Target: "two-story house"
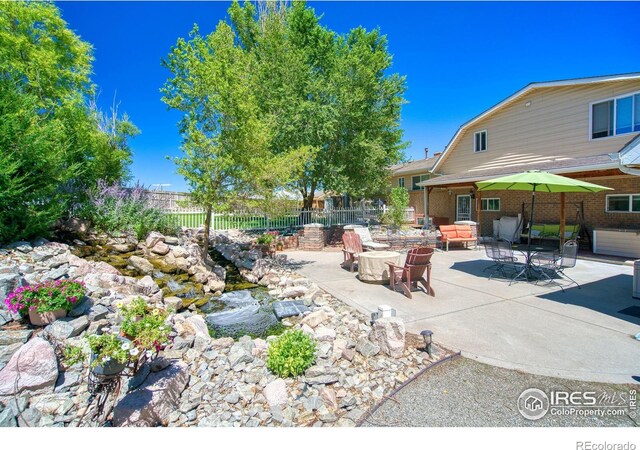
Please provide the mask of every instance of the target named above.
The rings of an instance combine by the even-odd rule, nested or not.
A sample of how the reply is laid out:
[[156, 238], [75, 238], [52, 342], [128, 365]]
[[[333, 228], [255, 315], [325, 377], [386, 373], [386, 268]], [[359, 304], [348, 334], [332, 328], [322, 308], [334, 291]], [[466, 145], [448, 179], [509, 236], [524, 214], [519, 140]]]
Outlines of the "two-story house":
[[[530, 170], [542, 170], [607, 186], [615, 190], [596, 194], [565, 194], [567, 224], [582, 222], [591, 230], [596, 227], [640, 228], [640, 170], [632, 168], [640, 166], [640, 117], [640, 73], [534, 83], [530, 84], [461, 126], [433, 166], [430, 179], [418, 184], [425, 187], [424, 201], [429, 216], [445, 218], [451, 223], [457, 220], [473, 220], [479, 222], [481, 235], [492, 235], [492, 221], [502, 216], [513, 216], [523, 212], [526, 218], [531, 197], [529, 192], [506, 191], [477, 192], [475, 182]], [[535, 222], [559, 222], [560, 200], [558, 194], [544, 194], [537, 197]]]

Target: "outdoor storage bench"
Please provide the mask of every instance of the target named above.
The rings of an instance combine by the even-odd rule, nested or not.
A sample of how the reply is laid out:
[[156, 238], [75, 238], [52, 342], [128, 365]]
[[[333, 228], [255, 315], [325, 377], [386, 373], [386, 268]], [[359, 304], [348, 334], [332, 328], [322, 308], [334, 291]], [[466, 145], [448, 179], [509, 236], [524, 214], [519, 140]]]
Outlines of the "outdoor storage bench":
[[449, 243], [458, 243], [456, 242], [464, 243], [467, 248], [469, 242], [473, 242], [475, 247], [477, 244], [477, 238], [472, 235], [471, 225], [440, 225], [439, 229], [442, 236], [442, 240], [446, 247], [447, 252], [449, 248]]

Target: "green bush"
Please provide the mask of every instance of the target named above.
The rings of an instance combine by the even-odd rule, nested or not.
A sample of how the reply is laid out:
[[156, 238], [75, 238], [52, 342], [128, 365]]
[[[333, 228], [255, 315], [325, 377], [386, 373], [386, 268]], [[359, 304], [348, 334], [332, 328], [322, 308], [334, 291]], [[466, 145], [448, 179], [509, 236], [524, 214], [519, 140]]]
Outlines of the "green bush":
[[268, 350], [267, 359], [266, 363], [268, 368], [277, 375], [283, 377], [289, 377], [301, 375], [304, 371], [314, 363], [315, 359], [316, 344], [310, 337], [300, 330], [292, 330], [283, 334], [271, 343]]
[[404, 214], [406, 209], [409, 205], [409, 193], [405, 188], [401, 187], [392, 188], [391, 190], [389, 198], [389, 209], [388, 211], [383, 219], [386, 223], [396, 228], [401, 228], [404, 224]]

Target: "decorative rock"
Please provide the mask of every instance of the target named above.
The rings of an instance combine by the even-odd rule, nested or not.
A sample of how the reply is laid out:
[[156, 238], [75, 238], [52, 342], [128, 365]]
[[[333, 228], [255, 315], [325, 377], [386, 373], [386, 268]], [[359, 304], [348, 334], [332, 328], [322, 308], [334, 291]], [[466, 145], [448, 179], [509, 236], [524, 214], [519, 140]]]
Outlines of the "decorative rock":
[[337, 382], [339, 378], [338, 375], [339, 370], [337, 367], [329, 366], [321, 366], [317, 365], [309, 368], [305, 371], [305, 379], [308, 384], [331, 384]]
[[284, 318], [293, 316], [297, 316], [306, 312], [310, 309], [306, 306], [305, 306], [303, 301], [280, 301], [272, 303], [276, 317], [280, 320]]
[[13, 273], [4, 273], [0, 275], [0, 301], [3, 302], [7, 295], [17, 288], [25, 284], [22, 278], [19, 274]]
[[331, 410], [335, 410], [338, 409], [338, 404], [336, 392], [333, 388], [324, 387], [320, 389], [320, 396], [322, 399], [325, 406]]
[[176, 362], [166, 369], [159, 372], [150, 374], [144, 384], [133, 392], [126, 395], [115, 407], [113, 413], [113, 422], [115, 426], [151, 427], [161, 425], [168, 425], [168, 416], [179, 407], [180, 395], [187, 385], [189, 378], [189, 368], [184, 362]]
[[155, 231], [150, 233], [146, 239], [145, 244], [148, 248], [152, 248], [156, 246], [158, 242], [162, 242], [164, 243], [166, 239], [165, 236], [158, 232]]
[[138, 282], [139, 286], [141, 286], [145, 295], [152, 295], [160, 290], [160, 288], [156, 282], [148, 275], [142, 277]]
[[209, 330], [207, 325], [203, 317], [199, 315], [193, 315], [188, 318], [184, 321], [193, 329], [196, 336], [200, 336], [210, 340]]
[[169, 309], [171, 309], [177, 312], [178, 311], [183, 308], [183, 302], [181, 298], [177, 297], [168, 297], [163, 299], [165, 306]]
[[165, 243], [171, 245], [177, 245], [179, 244], [179, 240], [177, 237], [173, 236], [165, 236]]
[[134, 255], [129, 258], [129, 263], [136, 269], [141, 272], [145, 274], [149, 274], [153, 272], [154, 268], [152, 264], [144, 258]]
[[151, 362], [150, 367], [151, 371], [154, 372], [159, 372], [164, 369], [168, 367], [171, 363], [172, 362], [168, 359], [163, 357], [157, 357]]
[[355, 356], [355, 351], [352, 349], [345, 348], [342, 352], [341, 356], [348, 361], [352, 361]]
[[0, 370], [4, 368], [13, 355], [23, 344], [19, 342], [13, 344], [0, 346]]
[[88, 297], [84, 297], [68, 314], [69, 317], [78, 317], [86, 314], [89, 309], [93, 306], [93, 300]]
[[362, 339], [358, 341], [356, 346], [356, 350], [365, 357], [369, 357], [374, 356], [380, 352], [380, 347], [367, 339]]
[[13, 413], [12, 409], [8, 408], [7, 408], [0, 412], [0, 427], [17, 427], [17, 424], [15, 416]]
[[317, 327], [319, 325], [328, 319], [329, 317], [324, 310], [318, 310], [304, 317], [301, 323], [309, 326], [313, 328]]
[[234, 343], [235, 342], [233, 338], [229, 337], [222, 337], [224, 338], [215, 339], [211, 341], [211, 348], [218, 349], [225, 349], [231, 347]]
[[88, 314], [89, 319], [91, 322], [98, 321], [99, 321], [106, 318], [109, 311], [105, 306], [98, 304], [99, 305], [95, 305], [89, 309]]
[[377, 344], [382, 352], [394, 358], [402, 358], [405, 346], [405, 327], [402, 319], [395, 317], [386, 317], [376, 320], [373, 324], [369, 339]]
[[46, 332], [57, 340], [62, 340], [79, 335], [81, 332], [89, 326], [89, 320], [85, 315], [72, 320], [67, 318], [59, 319], [44, 328]]
[[37, 409], [33, 408], [28, 408], [19, 415], [18, 419], [18, 423], [20, 427], [29, 427], [31, 428], [40, 426], [41, 418], [42, 420], [42, 414]]
[[151, 248], [151, 252], [163, 256], [169, 253], [170, 249], [171, 250], [169, 246], [163, 242], [158, 242], [156, 245]]
[[115, 244], [112, 246], [114, 250], [120, 253], [127, 253], [132, 251], [136, 248], [133, 244], [129, 244], [125, 243], [126, 244]]
[[5, 330], [0, 332], [0, 346], [9, 345], [16, 343], [26, 343], [34, 332], [31, 330]]
[[224, 397], [224, 401], [230, 404], [234, 404], [238, 403], [240, 399], [240, 394], [237, 392], [235, 391], [231, 393]]
[[253, 358], [251, 350], [247, 351], [247, 348], [239, 343], [235, 343], [229, 351], [228, 357], [231, 368], [232, 368], [242, 363], [249, 363], [253, 361]]
[[7, 364], [0, 372], [0, 397], [12, 395], [26, 391], [33, 393], [43, 393], [52, 392], [58, 376], [57, 360], [52, 346], [42, 338], [36, 337], [20, 348], [11, 358]]
[[304, 286], [293, 286], [291, 287], [285, 288], [282, 292], [278, 297], [281, 298], [290, 298], [301, 297], [305, 295], [308, 291], [308, 288]]
[[330, 328], [324, 327], [325, 326], [321, 326], [317, 327], [314, 334], [314, 338], [319, 341], [332, 341], [335, 339], [336, 335], [336, 331]]
[[276, 379], [266, 385], [263, 391], [268, 403], [271, 408], [281, 405], [286, 405], [288, 397], [287, 387], [285, 381], [281, 379]]

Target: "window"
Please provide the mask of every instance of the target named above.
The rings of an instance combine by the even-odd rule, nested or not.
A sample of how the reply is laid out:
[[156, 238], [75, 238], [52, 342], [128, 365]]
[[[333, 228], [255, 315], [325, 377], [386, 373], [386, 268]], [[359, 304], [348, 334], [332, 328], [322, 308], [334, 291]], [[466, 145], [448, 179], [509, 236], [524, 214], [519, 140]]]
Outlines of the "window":
[[423, 181], [429, 179], [429, 175], [418, 175], [416, 176], [412, 176], [412, 190], [422, 190], [425, 188], [421, 186], [419, 186], [416, 184]]
[[622, 195], [617, 194], [613, 195], [607, 195], [606, 200], [606, 212], [640, 212], [640, 194], [626, 194]]
[[398, 187], [403, 187], [404, 189], [405, 185], [405, 179], [404, 177], [400, 177], [399, 179], [398, 177]]
[[474, 135], [474, 152], [482, 152], [487, 150], [487, 130], [481, 130], [483, 131], [476, 132]]
[[640, 93], [638, 93], [596, 103], [592, 104], [591, 109], [591, 138], [595, 139], [640, 131]]
[[498, 198], [483, 198], [485, 199], [481, 199], [481, 210], [484, 211], [500, 211], [500, 199]]

